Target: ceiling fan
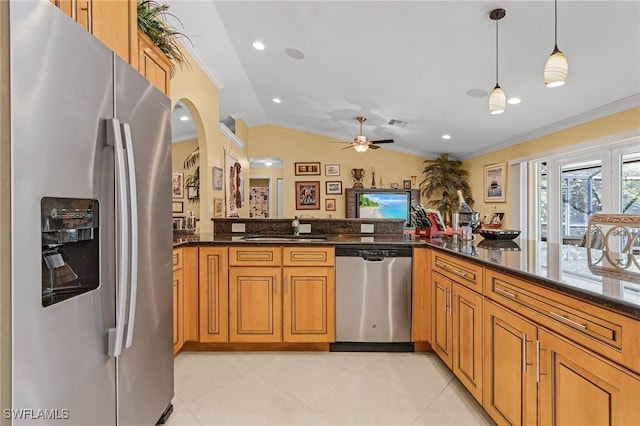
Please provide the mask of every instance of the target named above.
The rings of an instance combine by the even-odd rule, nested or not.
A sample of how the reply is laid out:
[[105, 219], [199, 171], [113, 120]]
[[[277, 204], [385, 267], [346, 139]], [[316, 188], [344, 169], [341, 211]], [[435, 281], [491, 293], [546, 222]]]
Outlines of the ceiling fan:
[[390, 143], [394, 143], [393, 139], [378, 140], [374, 141], [370, 141], [367, 137], [363, 135], [362, 125], [367, 119], [361, 116], [354, 117], [360, 124], [360, 130], [359, 134], [355, 137], [353, 142], [350, 143], [350, 146], [341, 149], [347, 149], [353, 147], [356, 151], [361, 152], [365, 152], [368, 148], [375, 149], [381, 148], [377, 144]]

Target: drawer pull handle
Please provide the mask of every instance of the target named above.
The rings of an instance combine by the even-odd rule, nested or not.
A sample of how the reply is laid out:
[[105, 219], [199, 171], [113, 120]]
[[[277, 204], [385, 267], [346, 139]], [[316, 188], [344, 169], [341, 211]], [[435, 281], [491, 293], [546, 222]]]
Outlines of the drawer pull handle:
[[559, 314], [558, 314], [554, 312], [550, 312], [550, 314], [568, 324], [581, 329], [583, 330], [587, 330], [587, 325], [579, 323]]
[[494, 287], [494, 291], [499, 294], [510, 298], [513, 299], [517, 299], [517, 295], [506, 291], [498, 287]]
[[457, 275], [464, 278], [469, 279], [466, 273], [452, 268], [448, 267], [448, 265], [442, 263], [436, 262], [436, 266], [440, 267], [441, 268]]

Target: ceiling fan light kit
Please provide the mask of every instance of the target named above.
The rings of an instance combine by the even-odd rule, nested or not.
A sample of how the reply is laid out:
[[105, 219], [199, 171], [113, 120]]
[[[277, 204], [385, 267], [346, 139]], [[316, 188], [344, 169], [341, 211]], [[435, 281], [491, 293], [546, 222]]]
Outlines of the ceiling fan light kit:
[[503, 113], [506, 107], [506, 97], [505, 93], [498, 83], [498, 68], [499, 63], [498, 60], [499, 56], [498, 31], [498, 21], [502, 19], [506, 15], [506, 11], [503, 9], [493, 9], [489, 15], [490, 19], [496, 21], [496, 84], [489, 98], [489, 112], [494, 115]]
[[554, 36], [554, 49], [547, 61], [544, 70], [544, 80], [546, 87], [558, 87], [564, 85], [568, 76], [568, 62], [564, 54], [558, 49], [557, 42], [557, 0], [554, 1], [555, 8], [554, 17], [554, 27], [555, 31]]

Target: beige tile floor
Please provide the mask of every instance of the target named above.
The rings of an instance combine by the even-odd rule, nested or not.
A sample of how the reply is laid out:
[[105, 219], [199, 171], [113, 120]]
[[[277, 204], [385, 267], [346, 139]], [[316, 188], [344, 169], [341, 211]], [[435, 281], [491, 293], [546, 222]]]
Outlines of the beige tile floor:
[[464, 425], [493, 425], [492, 421], [434, 354], [414, 353], [266, 352], [228, 352], [190, 353], [179, 354], [175, 361], [175, 385], [174, 412], [166, 424], [170, 426], [215, 425]]

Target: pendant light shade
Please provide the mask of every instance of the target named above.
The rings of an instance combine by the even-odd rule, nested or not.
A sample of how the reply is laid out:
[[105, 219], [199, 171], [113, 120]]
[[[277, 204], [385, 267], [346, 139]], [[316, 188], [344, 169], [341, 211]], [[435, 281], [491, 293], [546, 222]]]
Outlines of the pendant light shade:
[[503, 113], [505, 109], [506, 105], [506, 96], [504, 92], [500, 86], [496, 85], [490, 95], [489, 100], [489, 107], [490, 113], [494, 115]]
[[358, 152], [365, 152], [368, 150], [369, 146], [366, 144], [356, 144], [352, 147]]
[[558, 49], [557, 42], [557, 0], [555, 0], [555, 12], [554, 16], [555, 38], [555, 43], [553, 52], [547, 60], [544, 70], [544, 82], [547, 87], [555, 87], [562, 86], [566, 81], [568, 77], [568, 62], [564, 54]]
[[505, 93], [498, 83], [498, 67], [499, 63], [498, 60], [499, 56], [498, 54], [499, 50], [498, 37], [498, 21], [506, 15], [506, 11], [503, 9], [495, 9], [490, 12], [489, 17], [496, 22], [496, 84], [489, 97], [489, 110], [492, 115], [500, 114], [504, 112], [506, 107], [506, 97]]

